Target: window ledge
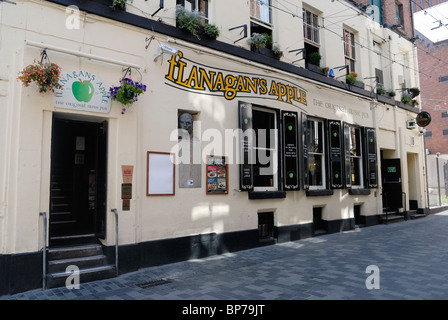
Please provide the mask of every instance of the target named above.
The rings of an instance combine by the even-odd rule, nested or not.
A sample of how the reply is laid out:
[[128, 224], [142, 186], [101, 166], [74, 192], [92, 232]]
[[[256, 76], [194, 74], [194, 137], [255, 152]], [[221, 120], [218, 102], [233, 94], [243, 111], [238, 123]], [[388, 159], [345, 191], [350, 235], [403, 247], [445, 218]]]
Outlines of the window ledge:
[[360, 188], [353, 188], [349, 189], [349, 194], [352, 195], [370, 195], [371, 193], [370, 189]]
[[306, 192], [306, 196], [326, 196], [333, 195], [333, 190], [329, 189], [318, 189], [314, 190], [307, 190]]
[[282, 198], [286, 198], [286, 192], [284, 191], [249, 191], [248, 194], [248, 198], [251, 199], [265, 199]]

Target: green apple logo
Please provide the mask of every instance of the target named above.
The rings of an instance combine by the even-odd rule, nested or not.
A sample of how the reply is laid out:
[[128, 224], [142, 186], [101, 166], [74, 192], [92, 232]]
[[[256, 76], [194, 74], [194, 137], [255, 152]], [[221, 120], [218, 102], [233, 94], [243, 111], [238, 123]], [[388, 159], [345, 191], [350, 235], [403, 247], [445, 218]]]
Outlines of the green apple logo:
[[94, 87], [91, 83], [90, 80], [83, 82], [79, 77], [79, 81], [77, 81], [73, 82], [72, 87], [72, 91], [74, 96], [78, 101], [83, 102], [88, 102], [92, 99], [94, 92]]

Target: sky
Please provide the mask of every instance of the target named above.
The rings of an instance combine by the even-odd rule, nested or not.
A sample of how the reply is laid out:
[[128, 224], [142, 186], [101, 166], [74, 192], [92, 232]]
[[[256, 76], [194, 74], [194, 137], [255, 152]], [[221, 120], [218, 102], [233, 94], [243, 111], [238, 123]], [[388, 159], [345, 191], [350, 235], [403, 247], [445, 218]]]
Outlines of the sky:
[[443, 3], [418, 12], [414, 13], [414, 24], [415, 29], [426, 37], [430, 40], [435, 43], [448, 39], [448, 1]]

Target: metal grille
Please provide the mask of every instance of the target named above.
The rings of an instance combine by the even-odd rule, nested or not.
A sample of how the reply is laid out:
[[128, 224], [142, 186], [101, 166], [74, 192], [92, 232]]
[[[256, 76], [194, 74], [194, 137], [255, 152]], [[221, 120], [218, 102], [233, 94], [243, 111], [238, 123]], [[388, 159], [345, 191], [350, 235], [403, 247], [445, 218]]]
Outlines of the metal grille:
[[159, 286], [162, 285], [166, 284], [171, 283], [171, 280], [163, 279], [159, 279], [157, 280], [153, 280], [145, 282], [143, 282], [135, 285], [137, 286], [144, 289], [151, 287]]

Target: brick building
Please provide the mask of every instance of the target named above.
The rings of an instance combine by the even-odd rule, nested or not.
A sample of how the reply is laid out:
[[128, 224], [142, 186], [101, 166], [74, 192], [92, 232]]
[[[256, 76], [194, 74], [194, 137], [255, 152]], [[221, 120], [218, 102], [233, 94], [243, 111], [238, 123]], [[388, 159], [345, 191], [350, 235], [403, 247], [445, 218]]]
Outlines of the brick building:
[[448, 177], [445, 171], [447, 167], [448, 155], [448, 35], [448, 29], [446, 25], [448, 18], [448, 4], [443, 1], [414, 1], [413, 7], [416, 25], [416, 34], [418, 38], [416, 42], [420, 74], [420, 83], [422, 110], [429, 112], [432, 118], [430, 125], [425, 128], [425, 145], [427, 158], [429, 202], [432, 206], [445, 204], [446, 195], [445, 186]]

